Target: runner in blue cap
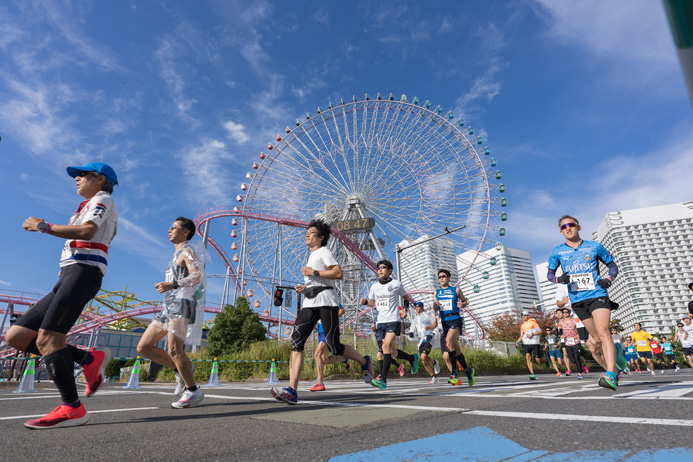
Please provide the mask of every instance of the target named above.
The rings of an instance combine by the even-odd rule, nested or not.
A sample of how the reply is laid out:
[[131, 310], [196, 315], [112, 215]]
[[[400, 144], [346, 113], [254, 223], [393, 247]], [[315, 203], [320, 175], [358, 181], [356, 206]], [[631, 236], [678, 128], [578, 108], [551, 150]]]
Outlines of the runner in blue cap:
[[7, 332], [6, 342], [15, 349], [43, 356], [48, 370], [61, 396], [62, 404], [46, 416], [25, 422], [27, 428], [40, 429], [84, 425], [90, 418], [79, 398], [73, 373], [74, 362], [81, 364], [87, 383], [85, 393], [87, 397], [92, 396], [103, 382], [105, 369], [110, 360], [110, 351], [83, 350], [66, 344], [67, 333], [77, 321], [85, 306], [98, 292], [107, 268], [109, 246], [116, 233], [118, 214], [111, 196], [114, 185], [118, 183], [116, 173], [109, 165], [101, 163], [92, 163], [82, 167], [67, 167], [67, 173], [75, 179], [77, 193], [86, 199], [79, 206], [67, 225], [52, 224], [35, 217], [28, 217], [22, 225], [26, 231], [52, 235], [65, 240], [60, 262], [59, 280], [52, 291], [21, 316]]

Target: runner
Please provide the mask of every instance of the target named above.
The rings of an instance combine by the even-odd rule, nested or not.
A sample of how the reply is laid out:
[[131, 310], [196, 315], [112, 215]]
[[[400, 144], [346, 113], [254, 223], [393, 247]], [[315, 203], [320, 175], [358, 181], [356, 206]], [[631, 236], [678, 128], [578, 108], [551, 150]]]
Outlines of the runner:
[[683, 353], [691, 368], [693, 368], [693, 325], [691, 322], [690, 318], [684, 318], [682, 322], [677, 323], [677, 327], [678, 329], [675, 335], [674, 341], [680, 342], [683, 350]]
[[431, 351], [434, 331], [438, 325], [436, 317], [430, 313], [426, 313], [422, 302], [416, 302], [414, 305], [417, 315], [412, 322], [409, 333], [410, 337], [418, 336], [418, 349], [420, 356], [422, 362], [431, 379], [429, 383], [432, 385], [438, 382], [437, 376], [440, 372], [440, 366], [438, 362], [429, 356]]
[[[620, 333], [619, 328], [615, 327], [611, 327], [610, 331], [612, 339], [617, 350], [617, 357], [622, 354], [625, 358], [625, 347], [624, 340]], [[630, 372], [626, 364], [626, 366], [624, 369], [625, 374]], [[626, 363], [628, 362], [626, 358]]]
[[653, 338], [650, 334], [643, 330], [640, 323], [635, 323], [634, 326], [635, 332], [632, 333], [631, 336], [636, 345], [636, 349], [641, 362], [653, 376], [655, 375], [654, 368], [652, 361], [652, 348], [650, 347], [649, 340]]
[[663, 351], [659, 343], [656, 338], [652, 338], [649, 343], [658, 366], [661, 368], [660, 374], [664, 374], [664, 367], [666, 363], [665, 360]]
[[[379, 371], [383, 369], [383, 359], [384, 359], [382, 346], [383, 340], [382, 338], [377, 338], [377, 335], [376, 336], [377, 340], [376, 340], [378, 347], [377, 358], [379, 369]], [[393, 356], [390, 363], [391, 368], [393, 368], [398, 371], [401, 378], [405, 375], [404, 364], [398, 362]], [[373, 333], [377, 334], [377, 324], [373, 323], [371, 327]], [[374, 310], [376, 314], [376, 320], [377, 318], [377, 310]]]
[[[193, 373], [193, 366], [184, 349], [186, 343], [193, 345], [199, 345], [201, 338], [205, 303], [206, 281], [204, 264], [211, 263], [208, 253], [203, 247], [190, 244], [190, 240], [194, 237], [196, 228], [193, 221], [184, 217], [177, 217], [168, 230], [168, 238], [175, 248], [173, 256], [166, 270], [165, 281], [154, 284], [158, 293], [165, 294], [162, 311], [155, 316], [138, 343], [137, 350], [141, 355], [174, 370], [178, 385], [175, 392], [182, 393], [178, 401], [172, 403], [172, 407], [179, 409], [198, 406], [205, 396], [196, 384]], [[167, 336], [168, 352], [155, 345]]]
[[561, 364], [562, 359], [561, 352], [561, 337], [557, 333], [557, 332], [549, 327], [545, 329], [545, 343], [544, 350], [547, 351], [547, 358], [550, 358], [553, 366], [556, 371], [556, 376], [560, 377], [562, 375], [559, 369], [558, 365]]
[[581, 346], [579, 334], [577, 330], [577, 326], [572, 316], [564, 316], [560, 321], [562, 336], [565, 342], [567, 353], [576, 366], [577, 376], [577, 380], [582, 380], [583, 362], [581, 354]]
[[[568, 285], [561, 284], [557, 284], [556, 299], [556, 303], [559, 308], [568, 309], [569, 314], [574, 320], [576, 324], [581, 344], [587, 349], [590, 350], [586, 343], [588, 339], [588, 333], [582, 322], [576, 314], [572, 310], [569, 296]], [[583, 367], [582, 373], [589, 374], [589, 371], [581, 351], [580, 351]], [[563, 355], [567, 358], [568, 356], [565, 350]]]
[[[565, 345], [565, 341], [562, 336], [562, 331], [560, 325], [560, 321], [564, 316], [564, 311], [561, 307], [557, 308], [555, 313], [556, 321], [556, 334], [559, 339], [564, 364], [566, 368], [565, 375], [570, 376], [572, 372], [570, 366], [570, 362]], [[569, 308], [567, 312], [570, 312]]]
[[412, 375], [418, 373], [419, 354], [410, 355], [395, 347], [395, 338], [401, 335], [401, 329], [402, 325], [399, 306], [399, 296], [403, 298], [406, 307], [409, 302], [409, 296], [401, 283], [391, 277], [393, 266], [389, 260], [380, 260], [377, 265], [379, 280], [371, 286], [368, 297], [359, 299], [361, 304], [376, 308], [378, 312], [376, 324], [376, 340], [382, 341], [383, 363], [380, 369], [380, 374], [371, 381], [372, 385], [383, 390], [387, 388], [387, 376], [393, 358], [405, 359], [410, 362]]
[[[321, 320], [317, 323], [318, 333], [318, 345], [314, 353], [314, 358], [316, 365], [317, 378], [314, 386], [309, 389], [311, 391], [325, 391], [324, 378], [324, 366], [340, 361], [344, 362], [347, 373], [350, 368], [349, 359], [343, 356], [331, 356], [329, 355]], [[340, 317], [346, 312], [341, 306], [339, 309], [338, 316]]]
[[[614, 390], [618, 388], [617, 361], [620, 369], [624, 369], [627, 365], [624, 357], [617, 354], [617, 350], [610, 335], [609, 326], [611, 311], [619, 306], [609, 300], [607, 290], [618, 273], [618, 268], [613, 258], [601, 244], [593, 241], [584, 241], [579, 237], [580, 226], [577, 219], [565, 214], [558, 222], [559, 229], [566, 241], [552, 251], [548, 264], [547, 278], [551, 281], [569, 285], [569, 296], [573, 310], [584, 324], [589, 334], [587, 345], [596, 361], [607, 371], [597, 382], [600, 386]], [[598, 277], [598, 260], [602, 261], [609, 267], [609, 276], [604, 278]], [[565, 273], [556, 278], [556, 270], [560, 265]]]
[[662, 337], [662, 341], [661, 345], [665, 355], [671, 366], [675, 367], [675, 373], [678, 373], [680, 369], [677, 364], [675, 352], [672, 346], [668, 337]]
[[[538, 364], [542, 362], [540, 346], [541, 344], [541, 329], [535, 319], [531, 318], [528, 311], [522, 311], [521, 314], [523, 322], [521, 326], [521, 334], [516, 343], [519, 347], [519, 343], [522, 342], [526, 359], [526, 363], [530, 373], [529, 380], [538, 380], [534, 373], [532, 361], [532, 355]], [[547, 363], [550, 360], [546, 359]]]
[[67, 225], [49, 223], [42, 219], [30, 217], [23, 222], [23, 230], [55, 236], [65, 241], [59, 265], [59, 280], [50, 293], [23, 314], [8, 330], [5, 339], [6, 343], [17, 350], [42, 356], [51, 377], [61, 396], [61, 404], [43, 418], [27, 420], [24, 424], [27, 428], [42, 429], [84, 425], [90, 418], [79, 398], [73, 373], [75, 362], [81, 365], [86, 379], [86, 397], [92, 396], [103, 382], [105, 369], [110, 360], [110, 351], [83, 350], [66, 344], [66, 336], [81, 314], [85, 306], [98, 292], [107, 269], [109, 246], [116, 233], [118, 216], [115, 204], [111, 197], [114, 185], [118, 184], [117, 175], [111, 167], [102, 163], [90, 163], [83, 167], [67, 167], [67, 173], [76, 180], [76, 192], [85, 199], [79, 206]]
[[627, 360], [629, 368], [629, 375], [634, 371], [641, 373], [638, 362], [638, 358], [635, 344], [634, 344], [632, 339], [630, 337], [625, 340], [626, 361]]
[[290, 386], [283, 388], [271, 388], [270, 393], [276, 399], [291, 404], [298, 404], [297, 390], [304, 360], [304, 346], [319, 319], [322, 320], [327, 347], [333, 355], [344, 356], [361, 364], [365, 382], [369, 384], [374, 376], [370, 357], [362, 355], [352, 347], [341, 343], [339, 339], [338, 304], [335, 281], [342, 279], [343, 273], [332, 253], [326, 246], [331, 232], [330, 226], [321, 220], [314, 220], [309, 223], [304, 240], [311, 252], [306, 266], [301, 269], [305, 284], [300, 284], [295, 287], [297, 293], [306, 295], [301, 309], [297, 315], [291, 339], [290, 376]]
[[462, 330], [462, 319], [460, 313], [460, 308], [464, 308], [468, 303], [460, 288], [450, 286], [451, 273], [446, 269], [438, 269], [438, 278], [441, 288], [436, 290], [434, 298], [434, 310], [439, 313], [443, 330], [443, 335], [441, 339], [441, 344], [445, 342], [448, 355], [446, 362], [451, 374], [448, 382], [453, 385], [458, 385], [462, 382], [458, 377], [457, 369], [458, 365], [464, 371], [470, 387], [475, 384], [474, 369], [468, 366], [464, 355], [459, 344], [459, 337]]

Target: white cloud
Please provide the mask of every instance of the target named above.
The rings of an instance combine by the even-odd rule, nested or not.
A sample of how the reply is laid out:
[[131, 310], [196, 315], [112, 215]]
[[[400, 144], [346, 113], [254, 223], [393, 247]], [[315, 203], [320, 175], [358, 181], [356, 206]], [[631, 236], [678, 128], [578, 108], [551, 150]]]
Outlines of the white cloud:
[[519, 204], [509, 203], [509, 237], [519, 248], [542, 249], [539, 258], [546, 258], [552, 247], [562, 242], [557, 230], [557, 218], [566, 213], [575, 215], [580, 221], [583, 229], [582, 236], [586, 239], [592, 239], [591, 232], [595, 230], [606, 213], [676, 203], [693, 200], [689, 182], [693, 175], [693, 136], [686, 134], [679, 140], [658, 150], [639, 156], [628, 153], [623, 153], [595, 166], [592, 172], [584, 172], [574, 178], [550, 180], [544, 183], [549, 189], [527, 191]]
[[236, 196], [235, 191], [241, 192], [239, 188], [229, 184], [228, 179], [231, 175], [227, 167], [236, 159], [227, 151], [226, 145], [222, 142], [214, 139], [203, 139], [199, 145], [189, 147], [180, 153], [183, 175], [187, 184], [187, 190], [188, 196], [195, 205], [204, 206], [227, 204], [231, 202], [231, 198]]
[[0, 285], [7, 286], [11, 286], [11, 283], [6, 281], [0, 280]]
[[250, 140], [250, 138], [247, 134], [245, 130], [246, 130], [244, 125], [229, 120], [229, 121], [223, 123], [223, 127], [227, 130], [231, 139], [235, 141], [239, 144], [243, 144]]
[[176, 56], [179, 51], [179, 47], [176, 41], [170, 37], [166, 37], [161, 40], [161, 43], [155, 54], [160, 64], [160, 75], [166, 84], [173, 99], [173, 102], [178, 112], [179, 117], [188, 122], [193, 121], [192, 117], [188, 113], [197, 100], [185, 96], [184, 91], [186, 83], [181, 73], [181, 67], [176, 64]]
[[111, 71], [125, 73], [125, 70], [120, 66], [107, 48], [90, 40], [82, 33], [80, 25], [75, 19], [79, 16], [78, 12], [72, 11], [66, 12], [54, 2], [40, 2], [36, 4], [42, 6], [45, 10], [45, 16], [62, 34], [67, 41], [77, 52], [85, 57], [91, 62]]
[[80, 135], [71, 128], [72, 118], [62, 113], [65, 102], [74, 97], [70, 88], [65, 85], [45, 85], [35, 82], [31, 83], [12, 79], [6, 75], [1, 75], [4, 79], [7, 86], [13, 92], [11, 96], [7, 95], [0, 104], [0, 119], [5, 127], [9, 127], [21, 137], [25, 139], [27, 145], [32, 152], [36, 154], [51, 153], [51, 158], [57, 157], [56, 153], [60, 148], [74, 143]]
[[171, 250], [165, 238], [165, 230], [154, 234], [139, 226], [127, 218], [121, 213], [118, 218], [118, 231], [114, 240], [113, 245], [125, 248], [128, 253], [139, 256], [141, 258], [154, 268], [160, 269], [168, 263]]
[[[607, 66], [630, 64], [638, 66], [639, 72], [633, 74], [627, 73], [620, 66], [618, 75], [625, 81], [634, 81], [648, 80], [668, 72], [678, 72], [678, 65], [673, 41], [662, 3], [647, 0], [617, 1], [605, 2], [597, 0], [589, 0], [577, 2], [558, 2], [550, 0], [535, 0], [537, 7], [535, 11], [546, 20], [549, 26], [548, 34], [550, 39], [559, 41], [571, 47], [582, 48], [590, 54], [608, 60]], [[622, 78], [627, 74], [627, 79]]]
[[503, 67], [497, 58], [493, 58], [484, 72], [478, 77], [474, 81], [469, 89], [456, 100], [455, 107], [460, 108], [462, 113], [467, 113], [473, 109], [474, 104], [478, 101], [483, 104], [487, 104], [495, 97], [500, 94], [503, 82], [498, 76]]

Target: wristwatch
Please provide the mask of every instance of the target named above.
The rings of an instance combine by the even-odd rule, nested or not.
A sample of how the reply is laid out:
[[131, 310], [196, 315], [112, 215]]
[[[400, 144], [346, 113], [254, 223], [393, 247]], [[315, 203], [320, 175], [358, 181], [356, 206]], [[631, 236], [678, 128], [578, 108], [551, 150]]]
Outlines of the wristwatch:
[[319, 277], [319, 272], [318, 270], [314, 270], [313, 272], [313, 276], [315, 277]]
[[46, 221], [40, 221], [36, 226], [39, 233], [45, 233], [48, 227], [48, 223], [44, 222]]
[[177, 281], [173, 281], [172, 285], [174, 290], [179, 288], [179, 285]]

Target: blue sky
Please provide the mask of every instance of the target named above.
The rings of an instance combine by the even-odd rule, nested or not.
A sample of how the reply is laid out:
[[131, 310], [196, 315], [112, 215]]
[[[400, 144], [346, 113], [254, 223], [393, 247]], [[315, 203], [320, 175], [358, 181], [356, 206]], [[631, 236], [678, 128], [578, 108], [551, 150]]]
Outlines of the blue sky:
[[[24, 232], [20, 226], [28, 215], [63, 224], [81, 201], [64, 167], [95, 161], [110, 163], [122, 182], [114, 194], [120, 214], [119, 232], [111, 248], [109, 272], [103, 284], [106, 290], [129, 290], [142, 299], [159, 299], [152, 285], [160, 280], [172, 250], [166, 234], [173, 217], [192, 216], [210, 207], [233, 204], [249, 165], [283, 127], [330, 101], [376, 93], [417, 96], [463, 116], [484, 134], [503, 172], [509, 200], [506, 245], [530, 251], [536, 264], [546, 260], [551, 249], [561, 241], [555, 220], [565, 212], [579, 216], [587, 238], [606, 212], [691, 200], [690, 181], [693, 176], [693, 115], [661, 1], [388, 2], [260, 1], [215, 1], [189, 2], [4, 2], [0, 8], [0, 176], [3, 223], [0, 233], [5, 263], [0, 270], [0, 289], [46, 293], [56, 281], [61, 243], [57, 238]], [[220, 300], [223, 285], [219, 279], [210, 281], [210, 301]], [[216, 257], [208, 272], [223, 272]]]

